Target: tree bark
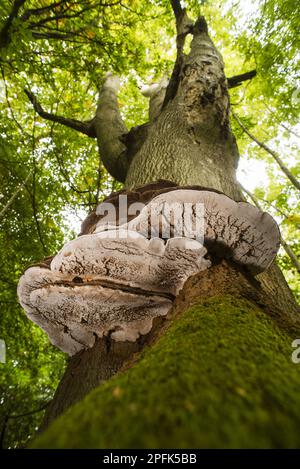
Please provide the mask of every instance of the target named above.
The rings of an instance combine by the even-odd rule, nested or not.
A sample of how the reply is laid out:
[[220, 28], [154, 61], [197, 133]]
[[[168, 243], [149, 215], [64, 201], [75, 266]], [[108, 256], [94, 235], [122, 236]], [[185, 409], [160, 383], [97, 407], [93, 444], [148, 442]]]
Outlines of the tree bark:
[[[110, 116], [117, 116], [118, 125], [114, 129], [114, 142], [109, 134], [96, 129], [97, 136], [103, 151], [113, 155], [113, 159], [121, 165], [119, 155], [125, 154], [124, 140], [127, 146], [127, 157], [121, 169], [122, 178], [127, 164], [125, 187], [129, 189], [161, 179], [168, 179], [181, 185], [198, 185], [222, 192], [237, 201], [244, 199], [236, 179], [238, 156], [236, 141], [231, 131], [229, 117], [230, 107], [227, 84], [222, 58], [209, 37], [205, 20], [201, 17], [194, 26], [191, 50], [188, 56], [184, 56], [177, 71], [178, 85], [175, 96], [162, 106], [160, 114], [149, 124], [127, 134], [127, 140], [121, 139], [125, 129], [120, 121], [114, 96]], [[258, 309], [260, 314], [273, 322], [274, 341], [280, 340], [281, 330], [293, 335], [299, 326], [299, 312], [292, 294], [288, 287], [282, 274], [276, 265], [254, 278], [232, 266], [223, 263], [210, 269], [203, 274], [188, 280], [166, 319], [156, 319], [152, 331], [136, 343], [116, 343], [108, 339], [97, 339], [92, 349], [81, 352], [70, 359], [66, 372], [47, 411], [43, 427], [47, 426], [69, 406], [81, 400], [90, 391], [122, 370], [132, 369], [119, 377], [132, 375], [136, 359], [140, 360], [140, 352], [146, 347], [157, 343], [169, 328], [187, 309], [201, 298], [201, 311], [205, 311], [206, 305], [202, 298], [214, 298], [222, 302], [229, 295], [235, 299], [235, 305], [228, 314], [235, 315], [237, 309], [243, 310], [244, 299], [251, 302], [250, 308]], [[46, 434], [36, 441], [38, 447], [75, 447], [90, 446], [84, 439], [80, 441], [79, 433], [85, 431], [80, 422], [71, 419], [86, 405], [84, 401], [76, 406]], [[91, 407], [94, 415], [86, 408], [86, 414], [95, 424], [95, 433], [98, 423], [101, 436], [95, 445], [99, 447], [106, 444], [112, 448], [105, 435], [110, 435], [110, 428], [101, 427], [101, 418], [105, 422], [105, 410], [97, 409], [98, 402], [95, 393], [89, 396], [90, 404], [95, 399], [96, 407]], [[176, 447], [177, 439], [161, 437], [160, 442], [147, 426], [147, 417], [145, 417], [145, 435], [149, 437], [149, 445], [153, 447], [162, 446]], [[125, 440], [118, 431], [119, 440], [114, 445], [133, 447], [147, 445], [145, 438], [139, 439], [135, 433], [131, 440]], [[206, 441], [204, 424], [198, 446], [222, 446], [220, 438], [216, 437]], [[106, 100], [111, 98], [113, 88], [105, 89], [99, 102], [98, 119], [102, 117], [101, 106], [107, 106]], [[223, 428], [221, 402], [217, 400], [213, 411], [216, 416], [215, 424]], [[245, 442], [248, 433], [249, 441], [257, 442], [252, 424], [245, 429], [245, 439], [237, 442], [241, 447]], [[159, 419], [149, 388], [148, 410]], [[118, 385], [108, 384], [103, 390], [104, 403], [108, 393], [118, 389]], [[176, 340], [180, 338], [176, 335], [167, 352], [176, 356]], [[273, 401], [268, 414], [268, 425], [272, 423], [271, 411], [277, 399], [272, 395]], [[257, 345], [256, 338], [252, 335], [248, 345], [256, 350]], [[176, 406], [176, 392], [181, 396], [181, 391], [174, 385], [172, 398]], [[220, 392], [215, 388], [221, 384], [211, 380], [211, 393]], [[245, 369], [237, 364], [238, 370], [234, 372], [242, 379]], [[63, 422], [69, 423], [73, 420], [73, 429], [64, 431]], [[242, 425], [244, 413], [237, 410], [237, 421]], [[198, 361], [200, 372], [207, 373], [207, 369], [200, 368], [201, 356], [190, 358]], [[113, 403], [109, 402], [107, 414], [114, 415]], [[259, 365], [252, 352], [250, 357], [258, 371]], [[199, 321], [194, 330], [203, 333], [203, 327]], [[174, 375], [167, 378], [172, 380], [176, 374], [176, 360], [169, 366], [174, 367]], [[259, 413], [264, 405], [261, 401], [254, 411]], [[269, 446], [276, 446], [276, 436], [268, 442]], [[58, 430], [63, 433], [61, 438], [54, 436]], [[130, 414], [130, 406], [124, 410], [124, 415]], [[242, 397], [232, 393], [233, 401]], [[182, 427], [182, 442], [187, 441]], [[96, 390], [99, 396], [102, 392], [102, 385]], [[293, 412], [292, 427], [297, 420]], [[259, 387], [259, 372], [255, 384]], [[169, 417], [162, 412], [162, 420]], [[186, 413], [192, 412], [189, 408], [187, 403]], [[158, 376], [161, 366], [157, 363]], [[231, 380], [230, 372], [225, 379]], [[187, 353], [193, 353], [187, 346]], [[143, 371], [147, 375], [147, 365]], [[187, 342], [190, 336], [187, 330]], [[255, 393], [255, 387], [249, 391]], [[72, 444], [74, 434], [76, 442]], [[183, 405], [179, 398], [178, 405]], [[178, 387], [181, 380], [178, 376]], [[234, 425], [230, 431], [234, 433]], [[232, 367], [235, 359], [233, 355]]]
[[126, 188], [131, 188], [153, 181], [161, 179], [168, 179], [182, 185], [198, 185], [215, 189], [222, 192], [236, 200], [242, 200], [242, 195], [236, 180], [235, 174], [238, 161], [238, 152], [236, 142], [230, 128], [229, 115], [229, 99], [223, 61], [221, 56], [208, 36], [205, 20], [201, 18], [194, 27], [194, 35], [189, 55], [185, 58], [180, 73], [180, 80], [177, 93], [174, 99], [168, 102], [157, 119], [149, 129], [147, 139], [132, 160], [125, 182]]
[[174, 448], [266, 447], [271, 448], [299, 446], [298, 428], [299, 424], [299, 372], [291, 360], [291, 343], [299, 326], [293, 321], [283, 320], [277, 305], [249, 274], [224, 261], [199, 275], [193, 276], [187, 281], [166, 318], [157, 320], [146, 341], [148, 346], [142, 354], [132, 355], [116, 378], [97, 388], [84, 399], [55, 421], [46, 432], [36, 439], [32, 447], [39, 448]]

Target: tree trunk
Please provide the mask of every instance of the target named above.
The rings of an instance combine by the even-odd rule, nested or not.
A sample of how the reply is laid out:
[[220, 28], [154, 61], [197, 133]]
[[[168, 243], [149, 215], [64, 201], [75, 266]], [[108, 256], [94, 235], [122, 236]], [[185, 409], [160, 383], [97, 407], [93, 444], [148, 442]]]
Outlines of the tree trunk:
[[[152, 331], [136, 343], [116, 343], [109, 338], [97, 339], [93, 348], [79, 353], [70, 359], [66, 372], [47, 411], [43, 428], [70, 406], [96, 388], [86, 399], [75, 406], [36, 440], [36, 447], [244, 447], [263, 446], [274, 447], [299, 445], [297, 408], [300, 379], [295, 366], [290, 359], [292, 351], [290, 346], [299, 324], [298, 308], [281, 272], [275, 265], [255, 278], [224, 262], [188, 280], [167, 317], [155, 320]], [[182, 185], [199, 185], [223, 192], [237, 201], [243, 199], [235, 176], [238, 160], [238, 149], [230, 128], [229, 115], [230, 105], [222, 58], [208, 36], [205, 20], [201, 17], [192, 28], [193, 38], [189, 55], [182, 58], [179, 71], [173, 80], [173, 99], [166, 100], [154, 119], [140, 132], [129, 135], [143, 140], [132, 144], [127, 156], [129, 170], [122, 164], [122, 173], [126, 172], [125, 186], [129, 189], [161, 179], [167, 179]], [[102, 150], [120, 146], [120, 142], [105, 142], [105, 132], [99, 128], [96, 132]], [[106, 101], [113, 92], [110, 87], [102, 96]], [[101, 384], [121, 370], [120, 374], [106, 384]], [[112, 108], [115, 114], [116, 101], [114, 96]]]
[[227, 85], [222, 57], [215, 48], [207, 33], [205, 20], [201, 19], [195, 25], [190, 54], [186, 57], [180, 73], [180, 80], [175, 98], [168, 102], [158, 117], [151, 126], [146, 141], [134, 157], [127, 175], [125, 185], [130, 188], [160, 179], [168, 179], [182, 185], [198, 185], [219, 190], [235, 200], [242, 200], [242, 195], [236, 180], [235, 173], [238, 161], [238, 152], [236, 142], [230, 128], [229, 115], [229, 99]]
[[54, 422], [46, 432], [36, 439], [33, 446], [37, 448], [162, 448], [283, 447], [299, 446], [299, 375], [297, 367], [291, 360], [294, 324], [282, 320], [277, 307], [250, 276], [223, 262], [188, 280], [165, 319], [157, 320], [148, 338], [148, 346], [142, 355], [132, 357], [115, 378], [98, 387], [83, 400]]

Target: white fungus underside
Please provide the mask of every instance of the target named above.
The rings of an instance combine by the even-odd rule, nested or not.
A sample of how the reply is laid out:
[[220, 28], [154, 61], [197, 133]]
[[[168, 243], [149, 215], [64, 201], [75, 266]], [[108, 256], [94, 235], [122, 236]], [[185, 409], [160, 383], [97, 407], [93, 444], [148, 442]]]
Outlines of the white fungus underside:
[[[89, 235], [81, 237], [67, 244], [53, 260], [51, 264], [51, 270], [39, 267], [29, 268], [19, 281], [18, 292], [20, 301], [30, 319], [40, 326], [48, 335], [53, 344], [71, 355], [84, 348], [92, 347], [96, 336], [110, 335], [115, 341], [134, 341], [151, 330], [153, 319], [158, 316], [165, 316], [172, 304], [172, 300], [159, 295], [176, 295], [188, 277], [210, 266], [210, 261], [203, 258], [207, 250], [197, 242], [186, 239], [171, 239], [166, 244], [161, 240], [147, 240], [138, 236], [136, 239], [115, 239], [103, 238], [103, 233], [99, 235]], [[94, 285], [89, 282], [100, 282], [108, 279], [117, 283], [118, 289]], [[140, 289], [139, 294], [121, 290], [120, 284], [125, 286]], [[84, 283], [70, 285], [74, 277], [79, 276]], [[151, 297], [145, 292], [152, 292]]]

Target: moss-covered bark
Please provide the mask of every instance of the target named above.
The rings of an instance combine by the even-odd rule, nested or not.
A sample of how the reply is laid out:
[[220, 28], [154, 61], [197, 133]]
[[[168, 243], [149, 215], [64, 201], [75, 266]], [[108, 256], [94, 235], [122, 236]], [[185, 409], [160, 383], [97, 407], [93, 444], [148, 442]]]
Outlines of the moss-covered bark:
[[155, 344], [142, 352], [137, 363], [130, 369], [95, 389], [83, 400], [72, 407], [52, 424], [46, 432], [38, 437], [32, 445], [36, 448], [112, 448], [207, 447], [211, 448], [292, 447], [300, 447], [299, 427], [300, 423], [300, 367], [291, 362], [292, 338], [253, 303], [232, 295], [221, 295], [200, 300], [177, 318]]

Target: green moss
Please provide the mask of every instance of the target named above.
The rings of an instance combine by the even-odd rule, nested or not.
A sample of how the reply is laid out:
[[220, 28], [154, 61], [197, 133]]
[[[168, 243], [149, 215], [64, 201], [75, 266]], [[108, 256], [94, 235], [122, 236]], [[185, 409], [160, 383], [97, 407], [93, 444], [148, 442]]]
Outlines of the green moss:
[[34, 442], [35, 448], [136, 448], [227, 447], [300, 447], [300, 367], [291, 362], [291, 338], [284, 333], [264, 314], [251, 303], [231, 296], [206, 299], [187, 310], [179, 319], [175, 321], [164, 336], [150, 349], [145, 350], [139, 362], [131, 369], [94, 390], [82, 401], [70, 409], [53, 423], [51, 427]]

